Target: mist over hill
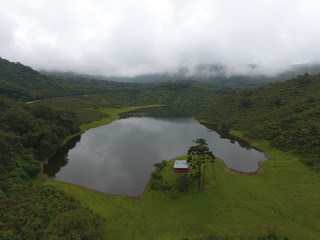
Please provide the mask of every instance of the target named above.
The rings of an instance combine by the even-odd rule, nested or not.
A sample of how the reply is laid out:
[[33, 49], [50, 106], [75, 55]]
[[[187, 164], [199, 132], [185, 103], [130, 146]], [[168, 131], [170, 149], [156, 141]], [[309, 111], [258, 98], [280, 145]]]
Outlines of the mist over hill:
[[238, 89], [242, 89], [262, 86], [272, 82], [282, 81], [293, 78], [306, 73], [311, 74], [316, 74], [320, 72], [320, 64], [310, 64], [307, 63], [303, 64], [295, 64], [285, 71], [280, 73], [267, 75], [259, 73], [259, 66], [254, 64], [248, 65], [249, 70], [243, 73], [233, 74], [228, 67], [221, 65], [199, 65], [193, 68], [186, 68], [188, 67], [181, 68], [174, 72], [169, 72], [149, 74], [139, 75], [133, 77], [119, 76], [107, 76], [97, 75], [81, 74], [73, 72], [39, 71], [43, 74], [48, 76], [65, 77], [80, 77], [89, 79], [113, 81], [117, 82], [140, 83], [147, 83], [170, 82], [182, 80], [199, 81], [227, 87], [230, 87]]
[[[320, 240], [320, 61], [319, 0], [269, 0], [265, 1], [203, 0], [177, 0], [157, 1], [135, 0], [70, 0], [66, 1], [16, 0], [0, 1], [0, 125], [0, 240], [137, 239], [206, 240], [210, 239], [241, 240]], [[172, 175], [173, 159], [152, 165], [161, 149], [151, 141], [152, 147], [143, 143], [149, 140], [136, 131], [131, 147], [138, 155], [133, 154], [120, 143], [117, 147], [131, 164], [124, 164], [114, 155], [111, 160], [129, 170], [132, 165], [140, 171], [155, 167], [143, 194], [137, 198], [100, 194], [75, 185], [51, 180], [41, 174], [43, 165], [62, 146], [75, 145], [87, 130], [111, 123], [122, 113], [136, 109], [153, 108], [155, 118], [169, 113], [160, 106], [171, 107], [178, 117], [185, 111], [223, 137], [230, 134], [248, 141], [253, 147], [264, 151], [268, 161], [261, 162], [258, 171], [247, 176], [227, 170], [217, 153], [218, 144], [214, 144], [210, 150], [218, 158], [214, 161], [207, 162], [206, 155], [182, 156], [191, 152], [180, 153], [175, 157], [190, 159], [190, 175]], [[140, 141], [148, 153], [149, 166], [140, 162], [141, 153], [134, 147]], [[80, 163], [68, 159], [68, 154], [62, 153], [62, 165], [54, 165], [55, 169]], [[109, 160], [106, 154], [117, 151], [111, 146], [94, 153], [103, 159]], [[149, 124], [147, 128], [168, 139], [170, 135]], [[125, 171], [115, 172], [124, 181], [132, 175]], [[80, 166], [79, 173], [95, 170]], [[204, 182], [202, 190], [191, 187], [200, 183]], [[117, 137], [112, 133], [106, 133], [112, 142]], [[96, 164], [90, 156], [86, 160], [92, 165]], [[168, 146], [168, 151], [178, 146], [174, 143]], [[192, 146], [197, 150], [205, 146]], [[100, 167], [102, 174], [109, 173]], [[195, 140], [200, 136], [193, 132]], [[76, 135], [75, 141], [67, 141]], [[237, 144], [231, 137], [229, 142]], [[120, 133], [127, 133], [123, 127]]]

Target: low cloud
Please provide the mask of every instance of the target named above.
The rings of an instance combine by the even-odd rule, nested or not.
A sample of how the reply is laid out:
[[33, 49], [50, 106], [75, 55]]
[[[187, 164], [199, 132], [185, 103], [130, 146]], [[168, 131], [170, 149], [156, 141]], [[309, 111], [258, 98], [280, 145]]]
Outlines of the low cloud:
[[318, 30], [320, 22], [320, 2], [316, 0], [263, 0], [259, 1], [251, 0], [238, 1], [234, 0], [171, 0], [157, 1], [135, 0], [62, 0], [52, 1], [28, 0], [22, 1], [14, 0], [8, 1], [0, 0], [0, 56], [13, 61], [18, 61], [38, 69], [46, 70], [67, 71], [98, 75], [116, 75], [133, 76], [139, 74], [166, 72], [173, 72], [182, 67], [194, 68], [199, 65], [207, 64], [227, 66], [227, 74], [252, 73], [270, 74], [279, 72], [297, 63], [320, 63], [320, 31]]

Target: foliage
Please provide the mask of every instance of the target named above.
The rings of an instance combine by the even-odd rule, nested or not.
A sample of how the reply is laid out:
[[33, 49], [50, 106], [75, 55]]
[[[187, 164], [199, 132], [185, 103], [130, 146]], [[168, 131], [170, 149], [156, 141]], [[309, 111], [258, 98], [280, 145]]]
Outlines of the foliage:
[[[186, 195], [187, 194], [199, 192], [197, 181], [195, 181], [198, 177], [197, 173], [189, 174], [174, 174], [173, 171], [174, 160], [168, 161], [163, 160], [162, 162], [154, 164], [156, 168], [151, 174], [149, 185], [151, 190], [155, 190], [163, 192], [171, 198], [177, 199], [178, 198]], [[206, 186], [211, 187], [215, 185], [214, 183], [213, 166], [212, 167], [213, 162], [206, 162], [205, 164], [209, 171], [207, 171], [208, 176], [206, 178]], [[187, 156], [183, 157], [187, 159]]]
[[161, 172], [165, 167], [166, 165], [167, 167], [168, 162], [165, 160], [163, 160], [159, 163], [155, 163], [154, 166], [156, 167], [156, 171], [159, 172]]
[[274, 147], [285, 150], [289, 150], [301, 155], [303, 162], [315, 169], [320, 169], [320, 157], [319, 153], [320, 135], [318, 134], [320, 129], [320, 99], [319, 95], [320, 89], [320, 75], [310, 75], [306, 74], [284, 82], [273, 83], [263, 87], [242, 91], [223, 98], [211, 106], [210, 109], [200, 114], [200, 118], [208, 122], [215, 122], [221, 125], [225, 124], [232, 129], [244, 131], [246, 137], [253, 139], [264, 139], [269, 140]]
[[179, 176], [176, 178], [176, 187], [178, 191], [183, 192], [188, 192], [190, 189], [192, 185], [193, 179], [194, 178], [190, 175], [188, 174], [184, 174]]
[[57, 96], [69, 95], [75, 92], [75, 90], [71, 89], [68, 85], [49, 78], [45, 76], [38, 73], [38, 72], [27, 66], [25, 66], [20, 63], [16, 63], [10, 62], [4, 59], [0, 58], [0, 94], [4, 95], [12, 99], [21, 100], [34, 100], [42, 98], [47, 98]]
[[[198, 183], [199, 189], [204, 188], [205, 177], [203, 176], [202, 178], [202, 165], [207, 161], [211, 161], [213, 162], [215, 158], [214, 154], [210, 151], [205, 139], [202, 138], [192, 141], [197, 144], [195, 146], [191, 146], [188, 151], [188, 158], [187, 162], [189, 163], [191, 167], [196, 168], [197, 168]], [[203, 175], [205, 175], [205, 167], [203, 171], [204, 171]]]
[[163, 180], [163, 177], [161, 173], [167, 165], [167, 161], [165, 160], [163, 160], [159, 163], [154, 163], [155, 169], [151, 174], [150, 183], [151, 189], [155, 190], [166, 191], [170, 190], [172, 189], [172, 185], [168, 183], [169, 182]]
[[[71, 227], [72, 225], [65, 216], [71, 216], [73, 221], [79, 224], [82, 223], [81, 227], [77, 230], [80, 236], [86, 236], [87, 233], [95, 233], [98, 238], [90, 238], [93, 239], [101, 239], [102, 230], [97, 226], [92, 226], [92, 224], [97, 224], [101, 223], [101, 218], [90, 212], [90, 211], [80, 206], [78, 202], [68, 195], [50, 186], [36, 184], [36, 185], [13, 192], [7, 197], [0, 200], [0, 216], [1, 222], [0, 235], [0, 239], [40, 239], [46, 231], [45, 239], [56, 239], [48, 236], [53, 236], [52, 231], [61, 231], [58, 227], [54, 228], [55, 224], [59, 221], [67, 227]], [[67, 235], [73, 233], [73, 228], [68, 231], [63, 232]], [[83, 237], [84, 238], [68, 238], [71, 239], [91, 239]]]
[[56, 218], [50, 223], [45, 232], [42, 239], [49, 240], [73, 240], [84, 239], [82, 240], [89, 239], [104, 239], [104, 233], [102, 227], [101, 229], [102, 224], [102, 220], [98, 215], [90, 213], [87, 209], [81, 208], [77, 208], [79, 209], [74, 209], [69, 211], [58, 214]]
[[53, 110], [44, 106], [29, 105], [13, 102], [2, 97], [2, 110], [0, 114], [0, 193], [0, 239], [40, 239], [46, 227], [52, 219], [57, 213], [80, 207], [73, 199], [51, 188], [42, 187], [32, 187], [32, 179], [36, 177], [40, 169], [40, 161], [51, 155], [63, 142], [66, 137], [79, 131], [79, 127], [72, 113]]
[[66, 137], [79, 131], [79, 128], [74, 119], [74, 114], [67, 112], [59, 112], [46, 107], [31, 106], [12, 103], [0, 113], [0, 148], [1, 152], [0, 159], [0, 177], [1, 181], [0, 185], [0, 189], [6, 191], [18, 189], [25, 183], [37, 174], [40, 164], [39, 160], [42, 160], [51, 155], [62, 143]]
[[[103, 93], [81, 95], [47, 99], [32, 103], [36, 105], [49, 106], [57, 110], [70, 111], [74, 112], [77, 120], [81, 125], [90, 123], [108, 117], [108, 113], [104, 113], [103, 109], [121, 108], [125, 106], [134, 106], [167, 104], [176, 106], [177, 112], [180, 112], [177, 106], [186, 105], [198, 105], [198, 108], [201, 109], [200, 105], [206, 105], [225, 95], [225, 93], [221, 93], [217, 87], [195, 82], [176, 82], [172, 83], [146, 84], [136, 86], [133, 84], [129, 84], [125, 85], [124, 89], [114, 90], [107, 91]], [[165, 112], [160, 113], [160, 111], [155, 114], [165, 114]], [[108, 82], [103, 82], [101, 83], [108, 84]]]
[[126, 105], [165, 104], [190, 105], [191, 104], [206, 104], [230, 92], [229, 88], [191, 81], [181, 81], [145, 84], [116, 82], [103, 80], [96, 80], [85, 77], [62, 75], [45, 76], [27, 66], [17, 63], [10, 62], [4, 59], [0, 58], [0, 94], [12, 99], [27, 101], [52, 98], [54, 97], [71, 96], [90, 94], [103, 94], [103, 98], [106, 99], [115, 107]]
[[31, 100], [67, 94], [71, 93], [65, 84], [58, 83], [19, 63], [12, 63], [0, 58], [0, 175], [0, 239], [40, 239], [45, 228], [58, 212], [62, 212], [81, 207], [75, 200], [51, 188], [31, 186], [40, 169], [40, 162], [55, 152], [61, 145], [67, 136], [79, 132], [79, 125], [72, 112], [55, 110], [49, 107], [22, 103], [16, 100]]

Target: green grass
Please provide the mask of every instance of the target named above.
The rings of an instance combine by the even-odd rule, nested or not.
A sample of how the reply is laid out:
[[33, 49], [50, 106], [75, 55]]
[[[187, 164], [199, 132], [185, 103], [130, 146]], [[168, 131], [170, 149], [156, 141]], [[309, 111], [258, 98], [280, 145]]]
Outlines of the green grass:
[[131, 111], [142, 108], [148, 108], [164, 106], [160, 104], [152, 105], [135, 106], [121, 105], [110, 104], [101, 94], [92, 94], [90, 95], [85, 95], [66, 97], [60, 97], [48, 99], [37, 101], [31, 102], [40, 105], [49, 106], [57, 110], [70, 111], [74, 112], [79, 123], [81, 129], [81, 133], [89, 129], [101, 126], [110, 123], [115, 120], [119, 118], [117, 114]]
[[[266, 151], [269, 161], [263, 162], [257, 176], [245, 176], [232, 173], [224, 167], [223, 163], [219, 161], [214, 162], [218, 185], [203, 192], [197, 192], [184, 195], [177, 198], [172, 198], [166, 193], [150, 190], [149, 186], [140, 198], [132, 198], [121, 196], [112, 196], [100, 193], [75, 185], [48, 180], [47, 183], [62, 189], [76, 198], [85, 206], [102, 215], [105, 220], [105, 228], [107, 235], [107, 239], [179, 239], [183, 237], [193, 237], [214, 232], [223, 235], [230, 235], [242, 239], [253, 239], [269, 230], [274, 230], [278, 233], [295, 240], [307, 239], [312, 240], [320, 239], [320, 175], [313, 172], [299, 161], [299, 157], [292, 154], [271, 148], [266, 141], [255, 141], [255, 146]], [[169, 167], [165, 174], [170, 174]], [[172, 175], [168, 175], [169, 180]]]
[[[59, 110], [70, 111], [74, 112], [77, 119], [80, 125], [80, 132], [76, 134], [77, 135], [86, 131], [86, 130], [108, 124], [119, 118], [118, 114], [121, 113], [132, 111], [143, 108], [150, 108], [164, 106], [163, 104], [148, 105], [138, 106], [119, 106], [113, 105], [110, 108], [110, 104], [103, 97], [98, 94], [92, 95], [86, 95], [66, 97], [59, 97], [55, 98], [36, 101], [35, 104], [49, 106], [55, 109]], [[64, 143], [70, 139], [75, 136], [75, 135], [67, 137]]]
[[97, 127], [108, 124], [119, 118], [118, 114], [121, 113], [128, 112], [143, 108], [149, 108], [162, 106], [164, 105], [147, 105], [145, 106], [135, 106], [116, 108], [103, 108], [98, 110], [99, 112], [104, 113], [106, 117], [104, 117], [101, 119], [93, 121], [89, 123], [83, 124], [81, 126], [81, 132], [83, 132], [89, 129]]

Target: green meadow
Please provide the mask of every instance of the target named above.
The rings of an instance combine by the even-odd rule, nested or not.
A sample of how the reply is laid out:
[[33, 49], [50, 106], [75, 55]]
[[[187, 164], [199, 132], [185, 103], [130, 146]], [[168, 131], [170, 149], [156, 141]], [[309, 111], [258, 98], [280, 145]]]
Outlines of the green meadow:
[[105, 114], [108, 117], [105, 117], [99, 120], [96, 120], [92, 122], [84, 124], [81, 127], [81, 132], [83, 132], [89, 129], [97, 127], [110, 123], [115, 120], [119, 118], [117, 114], [121, 113], [128, 112], [143, 108], [150, 108], [164, 106], [162, 105], [147, 105], [145, 106], [134, 106], [118, 108], [105, 108], [97, 110], [95, 109], [91, 109], [94, 111], [98, 111]]
[[[268, 160], [260, 163], [260, 169], [256, 174], [248, 175], [241, 174], [228, 170], [221, 160], [217, 160], [212, 164], [208, 164], [206, 190], [180, 194], [170, 194], [156, 190], [151, 190], [149, 183], [144, 192], [137, 198], [109, 195], [101, 193], [68, 183], [59, 182], [47, 179], [46, 184], [53, 185], [71, 195], [82, 204], [103, 217], [106, 239], [137, 239], [141, 240], [148, 239], [179, 240], [187, 237], [194, 238], [216, 233], [220, 236], [227, 236], [231, 239], [254, 239], [268, 231], [274, 231], [278, 234], [285, 236], [292, 240], [299, 240], [304, 239], [313, 240], [320, 239], [320, 175], [304, 165], [298, 156], [291, 153], [272, 148], [268, 141], [255, 141], [251, 143], [256, 147], [265, 151]], [[91, 125], [83, 126], [84, 129], [108, 123], [115, 119], [116, 113], [132, 110], [128, 109], [106, 110], [110, 121], [104, 119]], [[173, 160], [171, 160], [164, 170], [163, 177], [169, 181], [174, 181], [177, 176], [172, 174], [172, 168]], [[213, 178], [213, 167], [215, 171], [217, 182]], [[240, 131], [231, 133], [241, 137]]]

